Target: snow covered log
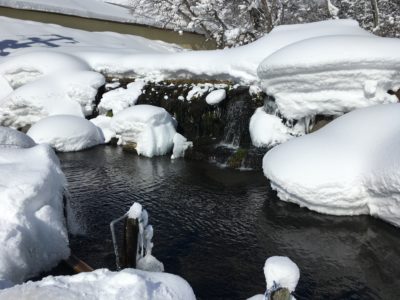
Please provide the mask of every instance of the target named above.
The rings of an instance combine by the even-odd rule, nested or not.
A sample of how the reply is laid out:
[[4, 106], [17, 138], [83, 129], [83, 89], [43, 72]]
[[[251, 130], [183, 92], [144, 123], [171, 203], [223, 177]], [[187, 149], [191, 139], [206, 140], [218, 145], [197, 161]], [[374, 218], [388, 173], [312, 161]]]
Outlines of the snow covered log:
[[104, 143], [104, 137], [101, 130], [91, 122], [84, 118], [70, 115], [55, 115], [42, 119], [31, 127], [27, 133], [36, 143], [46, 143], [50, 145], [58, 151], [64, 152], [77, 151], [92, 147], [96, 145]]
[[[0, 147], [0, 285], [5, 282], [12, 283], [20, 283], [27, 279], [37, 275], [54, 267], [59, 261], [68, 257], [70, 253], [67, 232], [63, 212], [63, 192], [66, 185], [66, 181], [60, 168], [58, 159], [51, 148], [46, 145], [39, 145], [29, 148], [17, 148]], [[21, 299], [17, 297], [13, 299]]]
[[340, 115], [354, 109], [377, 104], [393, 103], [398, 101], [397, 96], [388, 94], [388, 90], [397, 91], [400, 87], [400, 40], [370, 36], [349, 36], [337, 35], [308, 39], [292, 44], [277, 51], [265, 59], [257, 69], [265, 91], [274, 97], [279, 111], [286, 119], [299, 120], [306, 117], [318, 115]]
[[269, 178], [272, 188], [277, 190], [279, 198], [285, 201], [293, 202], [318, 212], [336, 215], [353, 215], [368, 214], [382, 219], [400, 227], [400, 159], [399, 155], [400, 147], [400, 103], [374, 106], [356, 110], [336, 119], [326, 126], [314, 133], [291, 140], [274, 148], [266, 154], [263, 160], [264, 175]]
[[166, 273], [148, 272], [132, 269], [125, 269], [119, 272], [114, 272], [104, 269], [100, 269], [93, 272], [87, 273], [82, 273], [72, 276], [47, 277], [40, 281], [34, 282], [30, 282], [7, 289], [0, 290], [0, 300], [13, 299], [43, 299], [62, 300], [66, 299], [83, 300], [90, 299], [113, 300], [121, 299], [140, 300], [146, 299], [159, 300], [196, 300], [195, 296], [191, 287], [185, 280], [178, 276]]

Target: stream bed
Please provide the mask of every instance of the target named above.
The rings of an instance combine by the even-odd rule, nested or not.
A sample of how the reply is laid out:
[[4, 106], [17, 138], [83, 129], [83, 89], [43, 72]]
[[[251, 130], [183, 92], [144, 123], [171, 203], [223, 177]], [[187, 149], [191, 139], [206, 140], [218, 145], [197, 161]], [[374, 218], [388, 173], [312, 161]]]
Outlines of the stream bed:
[[297, 299], [400, 299], [400, 238], [399, 229], [368, 216], [352, 217], [337, 217], [318, 214], [292, 204], [279, 201], [261, 172], [243, 172], [219, 168], [210, 164], [181, 160], [172, 161], [167, 157], [144, 158], [111, 146], [99, 146], [82, 152], [58, 154], [69, 184], [73, 208], [82, 227], [82, 235], [71, 237], [71, 248], [73, 253], [93, 267], [115, 269], [115, 260], [109, 225], [112, 220], [124, 214], [135, 201], [140, 202], [149, 213], [150, 221], [154, 228], [154, 245], [153, 254], [164, 263], [166, 271], [182, 276], [191, 284], [198, 299], [244, 299], [265, 292], [265, 281], [262, 269], [266, 258], [273, 255], [289, 256], [301, 269], [301, 278], [295, 294]]

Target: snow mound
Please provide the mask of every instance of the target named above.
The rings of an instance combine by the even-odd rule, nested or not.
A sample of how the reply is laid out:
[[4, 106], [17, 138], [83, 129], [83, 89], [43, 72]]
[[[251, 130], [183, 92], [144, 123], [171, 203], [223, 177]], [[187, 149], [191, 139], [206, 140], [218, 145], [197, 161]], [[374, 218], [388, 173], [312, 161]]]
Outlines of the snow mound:
[[104, 114], [111, 110], [115, 114], [131, 106], [135, 105], [139, 97], [142, 93], [142, 90], [146, 83], [146, 82], [141, 80], [137, 80], [129, 84], [128, 84], [126, 89], [124, 88], [118, 88], [105, 93], [102, 98], [100, 102], [98, 107], [100, 113]]
[[259, 107], [256, 111], [251, 118], [249, 128], [252, 144], [256, 147], [271, 147], [284, 142], [288, 140], [293, 137], [290, 133], [290, 129], [283, 124], [281, 119], [277, 116], [266, 113], [263, 107]]
[[66, 152], [82, 150], [96, 145], [104, 143], [104, 138], [102, 132], [91, 122], [81, 117], [69, 115], [57, 115], [42, 119], [31, 127], [27, 133], [36, 143], [45, 143], [49, 144], [58, 151]]
[[225, 100], [226, 96], [226, 90], [224, 89], [213, 90], [210, 94], [207, 95], [206, 100], [207, 104], [212, 105], [216, 105], [222, 101]]
[[165, 109], [159, 107], [148, 105], [137, 105], [126, 109], [113, 117], [111, 123], [112, 128], [120, 138], [120, 143], [123, 145], [128, 144], [135, 144], [137, 153], [148, 157], [152, 157], [158, 155], [165, 155], [173, 148], [173, 139], [176, 132], [175, 128], [176, 122]]
[[68, 238], [63, 215], [63, 192], [66, 185], [66, 181], [60, 168], [58, 159], [51, 148], [46, 145], [38, 145], [31, 148], [23, 149], [16, 149], [0, 148], [0, 242], [0, 282], [8, 282], [19, 283], [53, 267], [61, 260], [69, 256]]
[[196, 299], [192, 289], [188, 283], [180, 277], [171, 274], [148, 272], [132, 269], [125, 269], [119, 272], [114, 272], [104, 269], [100, 269], [93, 272], [80, 274], [72, 276], [61, 276], [55, 277], [49, 276], [38, 282], [28, 282], [22, 285], [0, 291], [0, 299], [24, 299], [37, 300], [45, 298], [55, 300], [84, 300], [88, 299], [111, 300], [124, 299], [141, 300], [145, 299], [160, 300], [194, 300]]
[[274, 148], [266, 154], [263, 160], [264, 173], [270, 180], [272, 188], [276, 190], [280, 199], [296, 203], [318, 212], [336, 215], [350, 215], [369, 214], [380, 218], [395, 225], [400, 227], [400, 179], [398, 172], [400, 165], [400, 160], [398, 154], [400, 150], [400, 104], [388, 104], [374, 106], [357, 110], [340, 117], [321, 129], [311, 134], [291, 140]]
[[29, 148], [35, 146], [36, 144], [30, 137], [25, 134], [14, 129], [0, 126], [0, 147], [2, 148], [6, 147], [7, 148]]
[[370, 36], [328, 36], [304, 40], [290, 45], [279, 50], [268, 57], [261, 63], [258, 69], [258, 74], [267, 93], [274, 97], [279, 110], [285, 118], [298, 120], [305, 117], [319, 114], [332, 115], [339, 115], [357, 108], [378, 104], [394, 103], [398, 101], [395, 95], [391, 95], [387, 93], [390, 89], [395, 91], [400, 88], [399, 78], [400, 74], [400, 43], [399, 39], [381, 38]]
[[279, 256], [274, 256], [268, 258], [265, 263], [264, 268], [264, 272], [267, 284], [267, 290], [271, 290], [273, 288], [277, 286], [283, 288], [287, 288], [290, 292], [294, 291], [298, 283], [300, 276], [300, 271], [297, 265], [291, 260], [287, 257]]
[[95, 118], [90, 120], [91, 122], [101, 130], [104, 137], [104, 142], [107, 143], [111, 141], [111, 139], [115, 137], [116, 135], [115, 131], [112, 128], [111, 124], [112, 118], [106, 116], [100, 115]]

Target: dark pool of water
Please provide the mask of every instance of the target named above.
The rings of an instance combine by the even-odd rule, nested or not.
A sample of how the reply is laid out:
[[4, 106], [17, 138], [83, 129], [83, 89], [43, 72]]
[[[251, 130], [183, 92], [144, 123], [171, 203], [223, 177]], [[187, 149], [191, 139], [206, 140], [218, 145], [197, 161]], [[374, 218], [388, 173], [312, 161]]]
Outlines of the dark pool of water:
[[267, 180], [260, 173], [225, 170], [210, 165], [181, 160], [171, 161], [167, 156], [149, 159], [122, 152], [120, 148], [101, 146], [83, 152], [59, 154], [73, 200], [72, 205], [86, 225], [86, 235], [71, 239], [71, 248], [75, 254], [96, 268], [104, 267], [115, 268], [113, 249], [109, 229], [109, 222], [124, 213], [134, 201], [139, 201], [150, 213], [150, 222], [155, 228], [154, 255], [164, 263], [166, 271], [180, 275], [190, 283], [199, 299], [245, 299], [255, 294], [264, 292], [265, 281], [262, 269], [266, 258], [273, 255], [285, 255], [293, 259], [301, 269], [301, 277], [296, 293], [297, 299], [400, 299], [400, 229], [370, 217], [335, 217], [318, 214], [278, 200], [275, 194], [269, 189]]

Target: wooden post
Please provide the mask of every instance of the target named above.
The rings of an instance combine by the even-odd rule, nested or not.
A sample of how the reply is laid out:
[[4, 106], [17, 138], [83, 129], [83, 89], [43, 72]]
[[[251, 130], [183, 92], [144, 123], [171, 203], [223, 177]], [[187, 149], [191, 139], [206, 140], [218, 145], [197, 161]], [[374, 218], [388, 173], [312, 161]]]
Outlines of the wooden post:
[[271, 293], [271, 300], [290, 300], [291, 298], [291, 294], [289, 290], [285, 288], [279, 288], [279, 289]]
[[126, 268], [136, 268], [136, 262], [138, 245], [139, 225], [138, 219], [134, 219], [127, 217], [125, 221], [124, 245], [123, 262], [124, 260], [123, 267]]

